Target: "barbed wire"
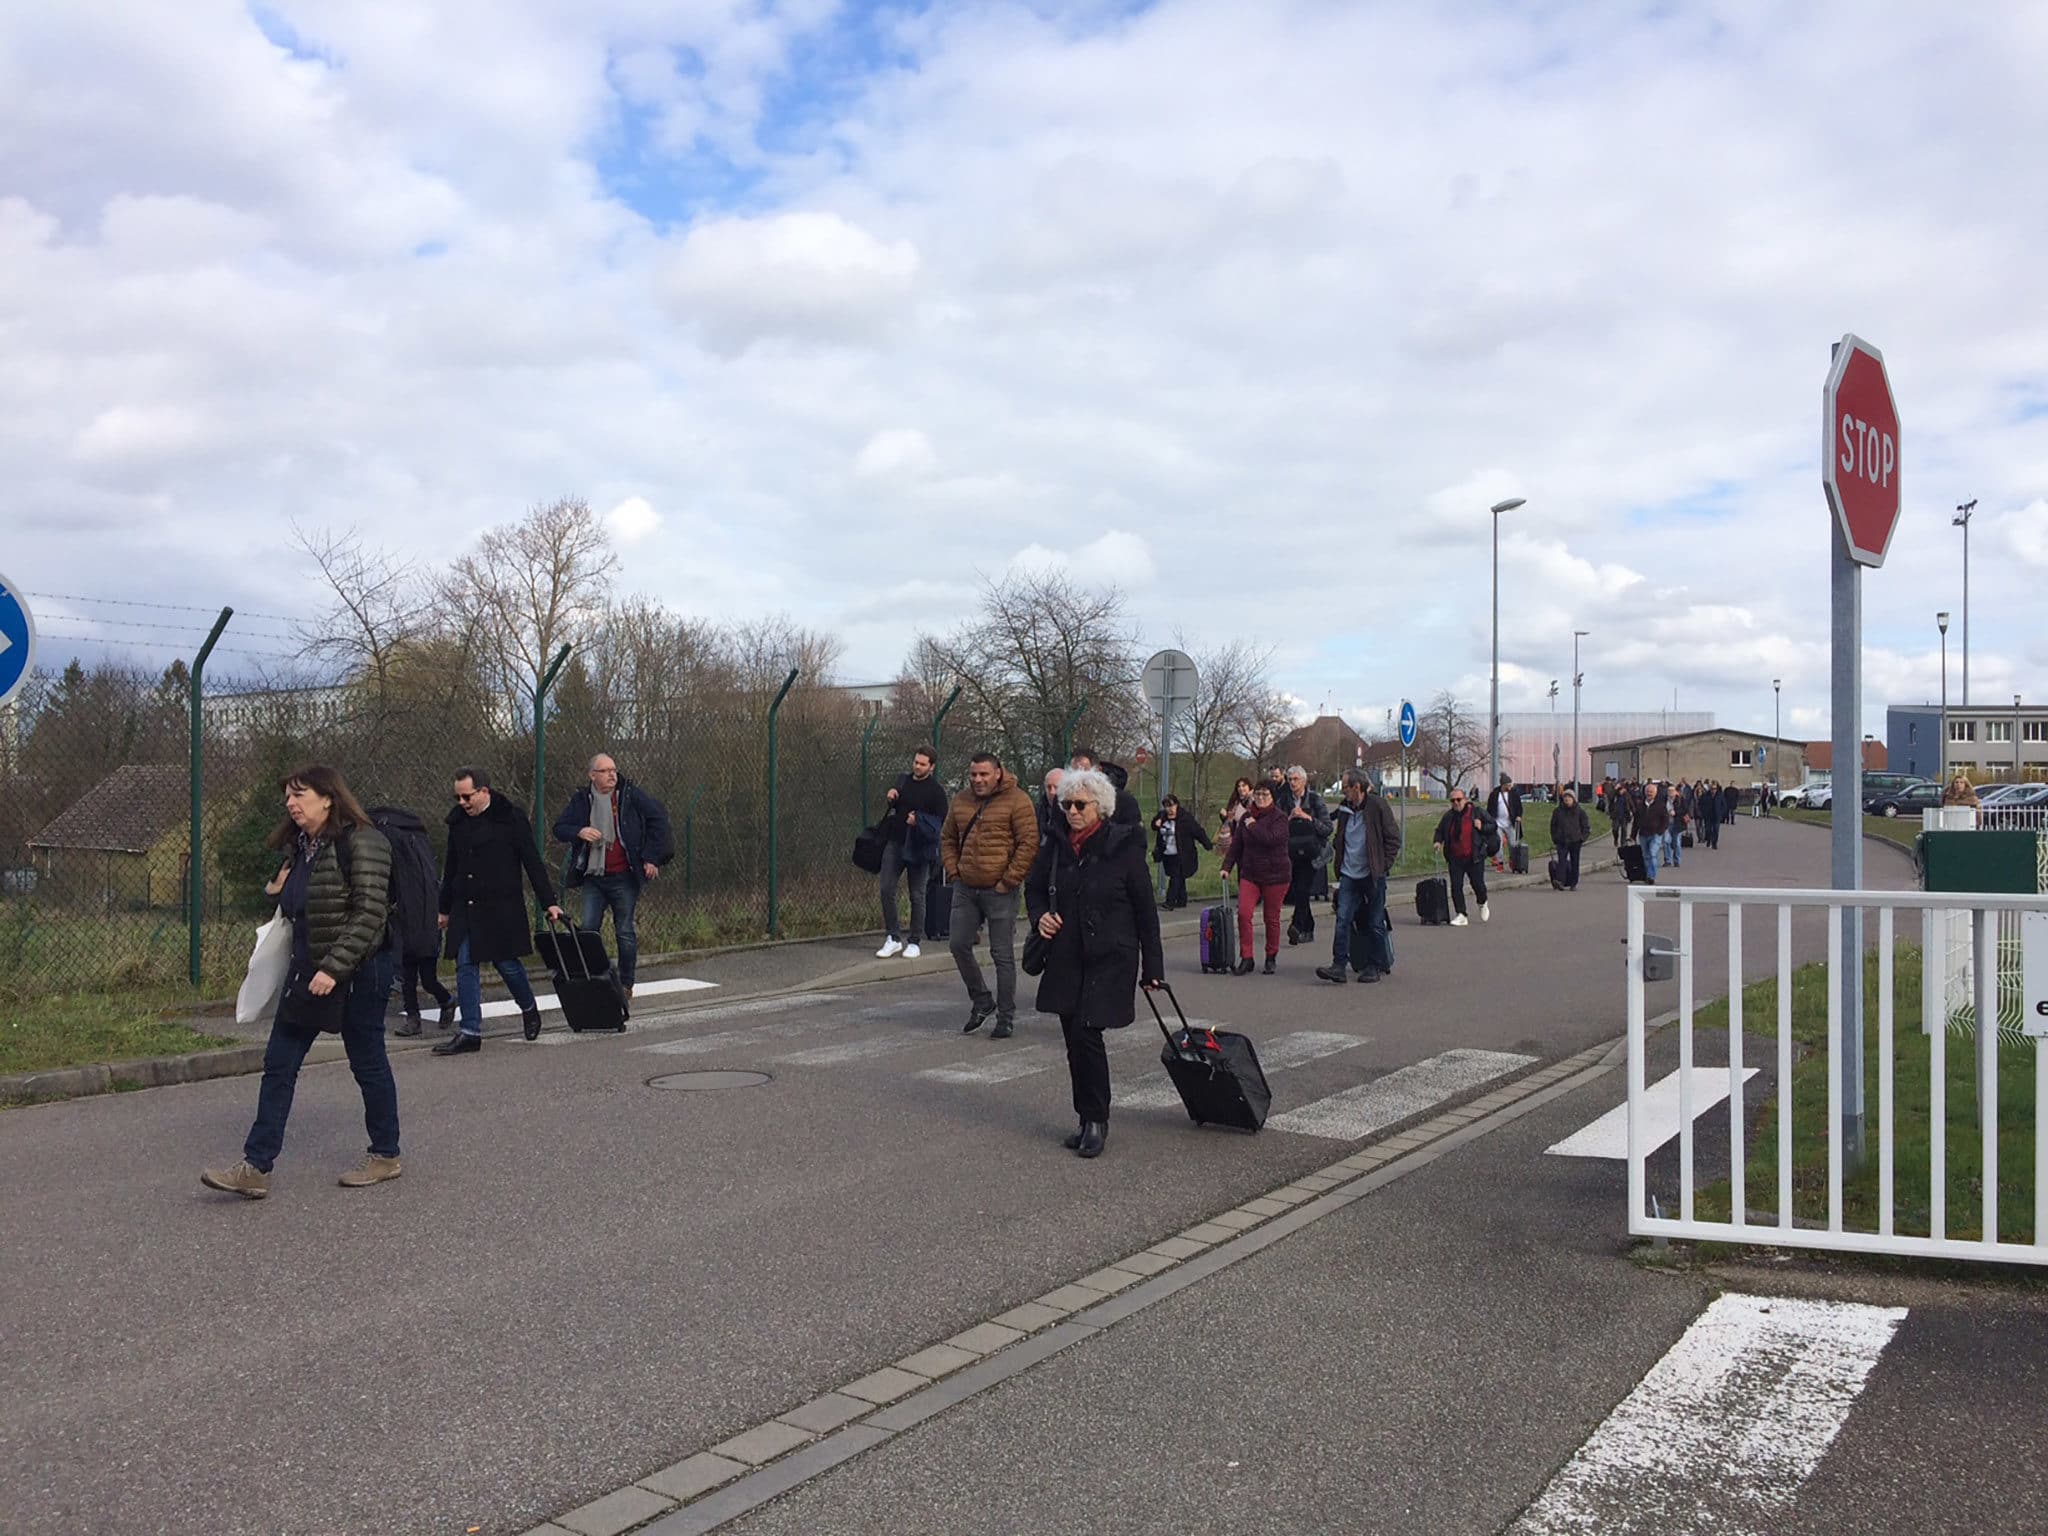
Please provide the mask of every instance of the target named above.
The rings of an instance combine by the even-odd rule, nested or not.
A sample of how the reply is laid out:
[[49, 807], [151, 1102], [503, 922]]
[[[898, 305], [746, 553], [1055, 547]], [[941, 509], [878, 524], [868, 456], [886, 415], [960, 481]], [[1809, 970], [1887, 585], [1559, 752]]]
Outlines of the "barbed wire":
[[[153, 623], [142, 621], [103, 618], [87, 615], [66, 616], [102, 627], [125, 629], [136, 629], [202, 636], [209, 632], [209, 627]], [[232, 630], [233, 635], [246, 638], [262, 638], [297, 642], [300, 636], [264, 630], [250, 630], [237, 627]]]
[[[118, 636], [114, 637], [80, 635], [38, 628], [38, 638], [65, 640], [72, 642], [116, 646], [126, 645], [147, 648], [183, 650], [188, 648], [175, 642], [150, 640]], [[236, 647], [216, 646], [212, 654], [228, 654], [275, 661], [298, 660], [297, 653], [253, 651]]]
[[[218, 615], [219, 609], [212, 608], [93, 597], [79, 595], [24, 591], [23, 595], [51, 601], [78, 602], [112, 606], [135, 607], [155, 610]], [[300, 619], [291, 616], [263, 613], [251, 610], [235, 610], [246, 617], [291, 624], [299, 623]]]

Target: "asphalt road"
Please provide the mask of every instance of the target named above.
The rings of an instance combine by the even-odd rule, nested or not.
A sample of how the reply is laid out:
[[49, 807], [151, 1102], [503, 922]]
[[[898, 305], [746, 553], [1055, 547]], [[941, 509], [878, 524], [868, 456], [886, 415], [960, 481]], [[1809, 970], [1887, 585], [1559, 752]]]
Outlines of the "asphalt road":
[[[362, 1148], [360, 1104], [345, 1066], [308, 1069], [269, 1201], [249, 1205], [201, 1189], [197, 1169], [235, 1156], [254, 1102], [250, 1078], [14, 1110], [0, 1116], [8, 1335], [0, 1363], [0, 1528], [25, 1534], [95, 1528], [216, 1532], [518, 1531], [1344, 1154], [1322, 1136], [1197, 1132], [1175, 1106], [1115, 1112], [1109, 1154], [1090, 1165], [1056, 1146], [1072, 1122], [1054, 1022], [1024, 1012], [1018, 1041], [962, 1038], [958, 979], [931, 976], [791, 1003], [677, 1014], [623, 1039], [536, 1045], [494, 1040], [479, 1057], [398, 1060], [407, 1176], [367, 1192], [333, 1186]], [[1310, 974], [1326, 951], [1287, 950], [1276, 978], [1193, 975], [1193, 939], [1178, 942], [1169, 964], [1189, 1012], [1241, 1028], [1284, 1057], [1288, 1036], [1348, 1037], [1352, 1043], [1274, 1073], [1276, 1115], [1458, 1047], [1558, 1058], [1621, 1033], [1621, 883], [1597, 876], [1580, 893], [1502, 892], [1491, 924], [1423, 931], [1402, 898], [1395, 977], [1375, 987], [1330, 987]], [[1745, 824], [1679, 878], [1782, 887], [1821, 880], [1827, 840], [1802, 828]], [[1481, 1176], [1431, 1209], [1433, 1261], [1450, 1276], [1493, 1247], [1518, 1255]], [[1287, 1318], [1247, 1316], [1248, 1335], [1297, 1333], [1355, 1354], [1355, 1252], [1338, 1251], [1328, 1285]], [[1167, 1377], [1118, 1385], [1127, 1414], [1148, 1394], [1215, 1427], [1232, 1413], [1228, 1397]], [[706, 1067], [769, 1072], [768, 1086], [711, 1093], [661, 1092], [648, 1079]], [[1157, 1063], [1143, 1028], [1116, 1040], [1112, 1073], [1127, 1087]], [[1619, 1216], [1589, 1211], [1588, 1248], [1555, 1256], [1560, 1278], [1618, 1231]], [[1510, 1319], [1519, 1280], [1512, 1267], [1476, 1318]], [[1527, 1414], [1506, 1368], [1492, 1389], [1505, 1417]], [[1269, 1262], [1312, 1270], [1325, 1260], [1289, 1240]], [[1871, 878], [1904, 884], [1906, 864], [1872, 851]], [[1636, 1358], [1616, 1356], [1588, 1403], [1623, 1380]], [[1278, 1376], [1320, 1368], [1314, 1351], [1277, 1361]], [[1800, 932], [1802, 958], [1819, 954], [1818, 927]], [[1145, 1447], [1168, 1464], [1172, 1440]]]

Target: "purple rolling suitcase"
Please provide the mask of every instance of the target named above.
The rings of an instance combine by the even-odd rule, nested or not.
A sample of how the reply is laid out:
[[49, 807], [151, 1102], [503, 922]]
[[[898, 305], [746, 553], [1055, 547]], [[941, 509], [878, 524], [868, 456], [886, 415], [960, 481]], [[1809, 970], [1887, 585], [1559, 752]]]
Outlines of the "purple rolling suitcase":
[[1200, 965], [1203, 972], [1227, 972], [1233, 968], [1234, 956], [1230, 939], [1233, 929], [1234, 912], [1222, 905], [1201, 908], [1199, 919]]

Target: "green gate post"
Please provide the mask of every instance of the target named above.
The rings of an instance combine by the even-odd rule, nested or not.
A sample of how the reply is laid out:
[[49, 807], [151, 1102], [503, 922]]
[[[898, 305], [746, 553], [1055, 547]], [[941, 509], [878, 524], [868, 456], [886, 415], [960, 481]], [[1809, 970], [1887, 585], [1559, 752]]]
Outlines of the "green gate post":
[[1087, 697], [1083, 696], [1070, 713], [1063, 726], [1061, 740], [1061, 762], [1059, 766], [1063, 767], [1072, 760], [1072, 735], [1088, 703]]
[[201, 690], [205, 663], [233, 614], [232, 607], [223, 607], [192, 663], [189, 682], [190, 810], [187, 874], [188, 938], [188, 980], [195, 988], [200, 984], [202, 971], [203, 867], [202, 840], [203, 795], [202, 759], [203, 738]]
[[768, 806], [768, 929], [770, 938], [779, 938], [779, 911], [778, 866], [779, 846], [778, 823], [778, 712], [800, 672], [792, 667], [771, 705], [768, 718], [768, 753], [767, 776]]
[[685, 813], [684, 857], [685, 861], [683, 898], [686, 904], [691, 898], [693, 886], [694, 846], [694, 814], [697, 803], [704, 791], [704, 787], [701, 783], [692, 793]]
[[944, 718], [957, 700], [962, 690], [961, 685], [956, 684], [935, 717], [932, 730], [932, 745], [935, 752], [940, 751]]
[[879, 712], [872, 713], [861, 738], [860, 758], [860, 819], [862, 828], [870, 826], [868, 793], [869, 777], [869, 755], [871, 738], [879, 721]]
[[[533, 694], [535, 723], [535, 762], [536, 774], [532, 823], [537, 848], [545, 862], [547, 849], [543, 828], [548, 825], [545, 807], [545, 698], [571, 651], [571, 645], [563, 644], [537, 683]], [[536, 895], [535, 919], [537, 923], [542, 912]]]

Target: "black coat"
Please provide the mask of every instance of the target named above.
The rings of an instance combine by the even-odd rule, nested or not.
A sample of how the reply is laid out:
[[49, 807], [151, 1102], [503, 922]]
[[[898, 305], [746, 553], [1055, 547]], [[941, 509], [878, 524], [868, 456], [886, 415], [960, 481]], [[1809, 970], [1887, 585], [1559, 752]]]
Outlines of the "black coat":
[[558, 904], [547, 869], [540, 857], [530, 821], [521, 806], [493, 791], [488, 808], [477, 816], [470, 816], [458, 805], [447, 817], [448, 843], [440, 892], [439, 910], [450, 918], [445, 941], [445, 957], [455, 960], [466, 937], [472, 962], [518, 959], [532, 952], [531, 933], [521, 882], [522, 870], [544, 907]]
[[1169, 874], [1176, 874], [1184, 879], [1193, 877], [1199, 870], [1198, 846], [1213, 850], [1213, 843], [1195, 814], [1183, 805], [1180, 815], [1174, 818], [1176, 829], [1176, 851], [1173, 863], [1168, 865], [1164, 847], [1163, 829], [1166, 819], [1163, 812], [1153, 818], [1151, 825], [1154, 833], [1153, 858], [1163, 866]]
[[[1142, 809], [1136, 797], [1127, 790], [1128, 772], [1121, 764], [1106, 760], [1098, 762], [1097, 767], [1111, 782], [1116, 792], [1116, 805], [1111, 820], [1115, 824], [1141, 828], [1144, 821]], [[1062, 833], [1067, 829], [1063, 815], [1059, 820], [1059, 827]]]
[[1126, 1027], [1135, 1019], [1135, 991], [1142, 980], [1164, 980], [1159, 921], [1144, 855], [1143, 830], [1111, 823], [1085, 843], [1078, 861], [1067, 836], [1048, 841], [1033, 866], [1025, 885], [1027, 917], [1033, 929], [1049, 909], [1062, 917], [1062, 929], [1052, 940], [1046, 968], [1039, 981], [1036, 1009], [1098, 1029]]

